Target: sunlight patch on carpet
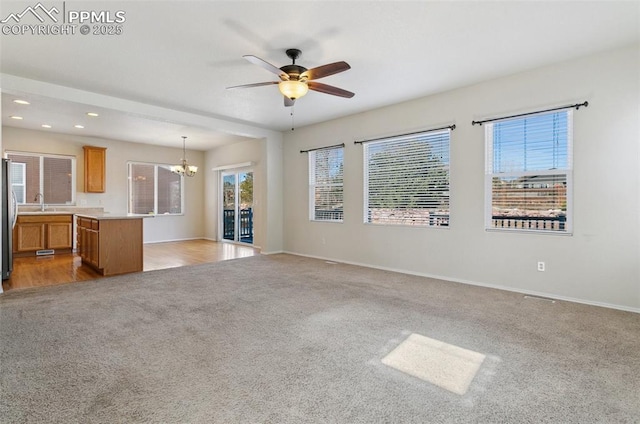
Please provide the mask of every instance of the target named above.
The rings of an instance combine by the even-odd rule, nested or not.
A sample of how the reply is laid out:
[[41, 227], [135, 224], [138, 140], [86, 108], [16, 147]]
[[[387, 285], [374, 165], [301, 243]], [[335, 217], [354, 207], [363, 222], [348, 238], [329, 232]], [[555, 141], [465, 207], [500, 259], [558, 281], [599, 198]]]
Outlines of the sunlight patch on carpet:
[[483, 354], [413, 333], [392, 351], [381, 360], [383, 364], [457, 394], [461, 396], [465, 394], [485, 358]]

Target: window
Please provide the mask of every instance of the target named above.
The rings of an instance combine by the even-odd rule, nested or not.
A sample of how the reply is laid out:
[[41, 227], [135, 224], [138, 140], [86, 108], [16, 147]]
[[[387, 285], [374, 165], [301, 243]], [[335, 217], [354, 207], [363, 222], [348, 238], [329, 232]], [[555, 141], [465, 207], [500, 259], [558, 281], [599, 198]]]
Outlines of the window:
[[155, 214], [160, 215], [181, 214], [183, 210], [183, 203], [182, 199], [183, 187], [183, 178], [180, 176], [171, 172], [169, 165], [134, 163], [129, 163], [129, 203], [128, 212], [136, 214]]
[[411, 225], [437, 227], [445, 227], [449, 225], [449, 159], [450, 129], [442, 131], [431, 131], [408, 135], [387, 138], [382, 140], [364, 143], [365, 204], [364, 209], [364, 222], [376, 224]]
[[310, 151], [309, 154], [309, 188], [310, 210], [310, 220], [331, 221], [343, 222], [343, 169], [344, 147], [334, 147]]
[[7, 158], [12, 161], [11, 169], [12, 173], [12, 189], [15, 193], [19, 204], [37, 204], [41, 202], [38, 194], [42, 194], [46, 204], [55, 205], [69, 205], [75, 203], [75, 185], [76, 179], [75, 175], [76, 163], [75, 157], [55, 155], [15, 152], [7, 153]]
[[11, 162], [11, 186], [16, 198], [17, 204], [24, 204], [26, 201], [26, 163], [19, 163]]
[[486, 165], [485, 180], [487, 197], [486, 202], [486, 228], [491, 229], [571, 233], [570, 195], [572, 188], [572, 110], [564, 110], [557, 112], [532, 115], [522, 118], [508, 119], [486, 124], [485, 134], [486, 144]]

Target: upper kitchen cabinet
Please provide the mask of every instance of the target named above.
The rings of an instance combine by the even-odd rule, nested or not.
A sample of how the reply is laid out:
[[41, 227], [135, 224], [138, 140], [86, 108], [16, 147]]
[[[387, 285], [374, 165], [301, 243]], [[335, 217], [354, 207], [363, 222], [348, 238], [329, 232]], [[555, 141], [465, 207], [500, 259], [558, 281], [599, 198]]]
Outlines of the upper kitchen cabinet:
[[91, 146], [83, 146], [84, 152], [84, 182], [85, 192], [90, 193], [105, 193], [106, 177], [106, 148]]

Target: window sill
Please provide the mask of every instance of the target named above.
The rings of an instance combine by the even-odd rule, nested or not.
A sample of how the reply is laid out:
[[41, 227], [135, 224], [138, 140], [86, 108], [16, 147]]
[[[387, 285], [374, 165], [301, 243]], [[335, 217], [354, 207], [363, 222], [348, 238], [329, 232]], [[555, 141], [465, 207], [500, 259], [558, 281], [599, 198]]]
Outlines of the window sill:
[[572, 232], [560, 231], [538, 230], [514, 229], [490, 228], [485, 228], [485, 232], [498, 233], [509, 233], [532, 234], [544, 235], [563, 236], [572, 236], [573, 234]]
[[127, 215], [134, 216], [140, 216], [159, 217], [171, 217], [182, 216], [186, 215], [184, 213], [164, 214], [157, 214], [153, 213], [143, 214], [132, 213], [128, 213]]
[[451, 228], [450, 224], [446, 226], [444, 225], [434, 225], [412, 224], [404, 224], [382, 223], [378, 223], [364, 222], [363, 224], [367, 226], [388, 227], [414, 228], [423, 229], [440, 229], [447, 230]]

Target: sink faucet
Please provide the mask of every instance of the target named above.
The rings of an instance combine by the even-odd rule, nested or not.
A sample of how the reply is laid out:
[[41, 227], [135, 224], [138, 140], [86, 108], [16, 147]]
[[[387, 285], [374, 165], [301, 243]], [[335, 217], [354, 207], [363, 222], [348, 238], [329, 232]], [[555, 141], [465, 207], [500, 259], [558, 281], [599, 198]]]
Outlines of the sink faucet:
[[38, 201], [38, 198], [40, 198], [40, 202], [41, 210], [43, 213], [45, 210], [44, 195], [41, 193], [37, 193], [34, 199], [34, 203]]

